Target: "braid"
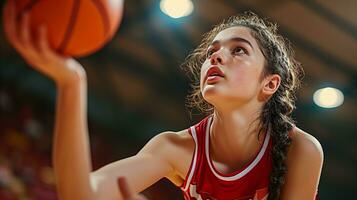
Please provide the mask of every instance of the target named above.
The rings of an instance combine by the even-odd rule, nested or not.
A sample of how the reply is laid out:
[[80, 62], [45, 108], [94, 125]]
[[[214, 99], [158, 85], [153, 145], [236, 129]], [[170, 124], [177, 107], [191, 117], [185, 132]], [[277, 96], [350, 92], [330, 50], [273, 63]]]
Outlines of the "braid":
[[265, 106], [264, 110], [264, 114], [262, 114], [262, 118], [266, 118], [268, 122], [275, 122], [270, 124], [270, 133], [273, 139], [272, 158], [273, 166], [272, 171], [270, 175], [269, 194], [269, 200], [274, 200], [279, 198], [281, 187], [284, 183], [284, 178], [287, 169], [284, 161], [285, 161], [288, 149], [291, 143], [291, 139], [289, 138], [288, 133], [293, 126], [291, 121], [283, 115], [281, 113], [283, 106], [284, 108], [283, 102], [279, 101], [269, 101]]
[[182, 66], [186, 71], [193, 82], [191, 94], [187, 97], [188, 107], [197, 109], [207, 114], [212, 114], [214, 107], [205, 101], [200, 91], [199, 79], [200, 69], [205, 58], [205, 52], [210, 43], [219, 32], [225, 29], [236, 26], [242, 26], [250, 28], [252, 36], [256, 39], [259, 46], [266, 60], [264, 69], [260, 80], [271, 74], [278, 74], [281, 78], [281, 82], [278, 89], [264, 105], [260, 115], [256, 120], [259, 120], [259, 129], [258, 136], [269, 129], [272, 137], [273, 145], [271, 153], [273, 167], [270, 175], [269, 192], [268, 200], [275, 200], [279, 199], [281, 187], [284, 183], [284, 179], [287, 169], [285, 162], [291, 141], [288, 133], [294, 128], [294, 122], [290, 115], [295, 108], [296, 92], [300, 86], [304, 73], [302, 67], [294, 58], [294, 53], [290, 46], [290, 43], [277, 33], [277, 26], [260, 18], [254, 13], [249, 12], [242, 15], [234, 16], [216, 26], [209, 32], [205, 34], [201, 44], [187, 57], [185, 62]]

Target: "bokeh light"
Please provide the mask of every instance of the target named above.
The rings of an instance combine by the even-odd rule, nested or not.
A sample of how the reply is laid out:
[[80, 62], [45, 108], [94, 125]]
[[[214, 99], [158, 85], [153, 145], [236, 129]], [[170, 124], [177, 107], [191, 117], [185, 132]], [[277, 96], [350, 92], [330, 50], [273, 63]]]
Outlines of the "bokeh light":
[[343, 93], [339, 90], [335, 88], [330, 87], [326, 87], [318, 90], [314, 93], [313, 98], [314, 103], [319, 106], [325, 108], [332, 108], [340, 106], [343, 102], [344, 101], [344, 97]]
[[187, 16], [191, 14], [193, 10], [193, 4], [191, 0], [161, 0], [160, 5], [160, 9], [167, 15], [173, 18], [178, 18]]

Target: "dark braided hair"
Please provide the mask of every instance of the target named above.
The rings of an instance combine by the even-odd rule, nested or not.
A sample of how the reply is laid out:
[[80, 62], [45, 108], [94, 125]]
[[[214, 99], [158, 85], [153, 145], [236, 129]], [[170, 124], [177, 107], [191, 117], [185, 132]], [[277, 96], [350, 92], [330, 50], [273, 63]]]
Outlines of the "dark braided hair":
[[187, 104], [188, 108], [197, 109], [206, 114], [212, 114], [214, 110], [213, 106], [204, 100], [200, 90], [200, 73], [201, 67], [206, 58], [205, 53], [208, 47], [216, 35], [221, 31], [228, 28], [236, 26], [243, 26], [249, 28], [253, 37], [256, 39], [260, 49], [265, 57], [265, 66], [260, 78], [262, 81], [267, 75], [274, 74], [278, 74], [281, 78], [281, 82], [279, 87], [276, 92], [272, 95], [264, 105], [260, 115], [254, 120], [259, 120], [258, 138], [261, 133], [270, 129], [270, 133], [273, 141], [273, 147], [271, 152], [273, 167], [270, 177], [269, 190], [269, 200], [274, 200], [279, 199], [281, 187], [284, 183], [284, 177], [287, 171], [285, 161], [287, 154], [288, 148], [291, 144], [291, 140], [288, 134], [294, 126], [294, 121], [291, 117], [291, 113], [295, 108], [296, 92], [301, 84], [304, 72], [299, 62], [295, 60], [293, 51], [289, 42], [277, 33], [277, 25], [260, 18], [255, 14], [251, 12], [247, 12], [241, 15], [233, 16], [217, 25], [212, 30], [205, 34], [201, 43], [186, 59], [182, 67], [188, 74], [192, 81], [192, 90], [187, 99]]

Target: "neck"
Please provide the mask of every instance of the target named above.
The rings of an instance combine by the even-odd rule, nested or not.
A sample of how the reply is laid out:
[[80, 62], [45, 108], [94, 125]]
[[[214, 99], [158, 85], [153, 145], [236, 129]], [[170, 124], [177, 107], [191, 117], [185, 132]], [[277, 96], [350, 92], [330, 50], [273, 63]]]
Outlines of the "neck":
[[256, 154], [263, 142], [264, 134], [261, 135], [257, 141], [259, 121], [255, 119], [260, 115], [261, 108], [255, 104], [250, 106], [248, 105], [233, 109], [220, 109], [216, 107], [213, 116], [213, 121], [211, 126], [210, 141], [210, 149], [213, 159], [229, 164], [230, 163], [243, 163]]

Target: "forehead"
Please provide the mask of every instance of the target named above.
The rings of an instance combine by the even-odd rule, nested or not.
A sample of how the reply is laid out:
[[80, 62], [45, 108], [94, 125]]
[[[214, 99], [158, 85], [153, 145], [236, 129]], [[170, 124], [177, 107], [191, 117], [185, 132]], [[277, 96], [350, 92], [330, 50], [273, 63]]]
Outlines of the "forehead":
[[223, 41], [228, 39], [236, 37], [240, 37], [247, 40], [253, 44], [253, 43], [255, 44], [256, 43], [255, 40], [251, 34], [251, 30], [249, 28], [241, 26], [234, 26], [236, 27], [231, 27], [223, 30], [218, 33], [213, 40], [213, 41], [220, 40], [218, 41]]

